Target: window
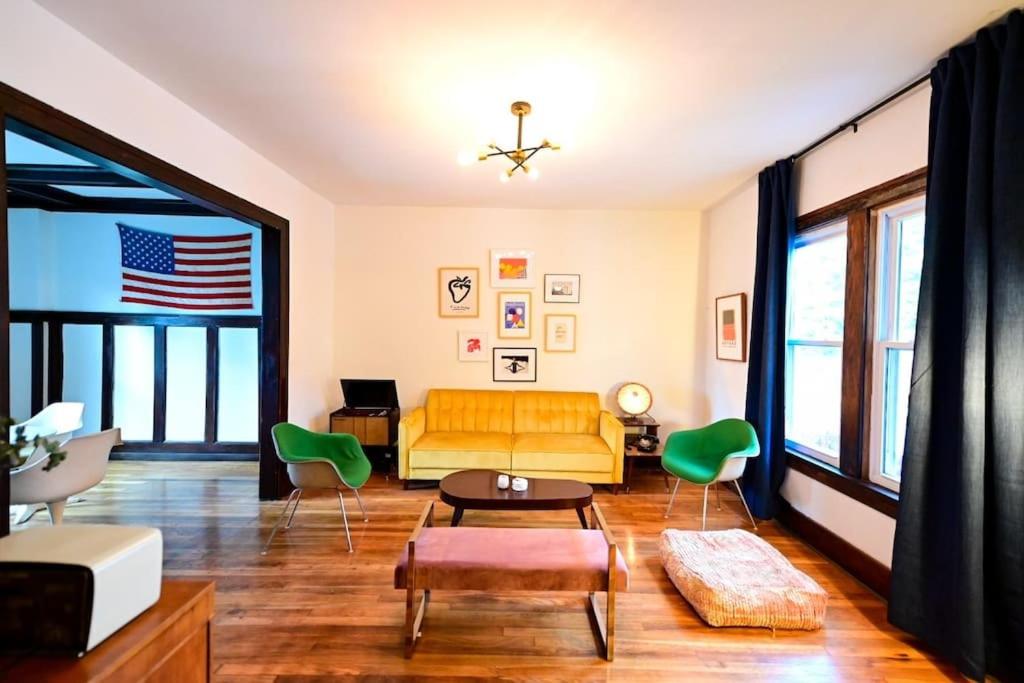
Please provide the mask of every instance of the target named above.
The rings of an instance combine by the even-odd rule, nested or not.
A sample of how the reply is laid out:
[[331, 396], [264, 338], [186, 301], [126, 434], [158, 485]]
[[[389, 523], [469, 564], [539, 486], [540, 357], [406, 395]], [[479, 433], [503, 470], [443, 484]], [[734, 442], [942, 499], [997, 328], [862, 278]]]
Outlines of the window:
[[842, 220], [800, 236], [795, 242], [790, 264], [786, 365], [786, 438], [790, 446], [835, 465], [839, 464], [840, 417], [847, 247], [846, 221]]
[[871, 406], [871, 426], [870, 481], [898, 491], [905, 436], [918, 298], [923, 252], [925, 215], [923, 199], [917, 199], [879, 211], [878, 220], [876, 311], [877, 330], [874, 343]]
[[789, 466], [889, 516], [896, 516], [905, 437], [925, 228], [925, 188], [928, 169], [923, 168], [798, 217], [789, 266], [785, 360], [785, 435]]

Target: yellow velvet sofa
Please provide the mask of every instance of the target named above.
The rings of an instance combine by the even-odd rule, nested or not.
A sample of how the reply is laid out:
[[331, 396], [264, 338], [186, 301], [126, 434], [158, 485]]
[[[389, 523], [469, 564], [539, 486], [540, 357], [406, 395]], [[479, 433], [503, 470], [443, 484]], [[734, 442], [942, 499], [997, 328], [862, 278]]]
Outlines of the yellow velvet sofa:
[[594, 483], [618, 484], [622, 482], [624, 447], [624, 427], [610, 412], [602, 410], [597, 393], [574, 392], [433, 389], [428, 392], [426, 406], [418, 407], [401, 419], [398, 430], [399, 441], [398, 454], [399, 477], [404, 480], [436, 480], [456, 471], [476, 468], [497, 470], [529, 477], [567, 478]]

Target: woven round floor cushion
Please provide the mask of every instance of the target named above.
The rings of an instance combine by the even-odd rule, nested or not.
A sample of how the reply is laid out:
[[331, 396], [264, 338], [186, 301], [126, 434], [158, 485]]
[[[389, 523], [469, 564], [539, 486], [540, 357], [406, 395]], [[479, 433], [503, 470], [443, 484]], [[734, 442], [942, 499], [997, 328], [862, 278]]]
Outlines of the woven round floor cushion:
[[813, 579], [797, 569], [776, 549], [756, 535], [739, 529], [707, 532], [666, 529], [661, 533], [660, 554], [663, 565], [673, 584], [707, 623], [713, 626], [738, 626], [812, 630], [820, 628], [824, 621], [828, 595]]

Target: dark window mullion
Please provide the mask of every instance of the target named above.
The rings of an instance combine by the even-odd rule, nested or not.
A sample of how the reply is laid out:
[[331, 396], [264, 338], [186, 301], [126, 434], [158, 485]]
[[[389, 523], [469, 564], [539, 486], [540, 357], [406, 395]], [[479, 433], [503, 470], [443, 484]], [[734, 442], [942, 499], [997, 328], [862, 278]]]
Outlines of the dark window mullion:
[[859, 478], [863, 476], [863, 435], [867, 390], [864, 380], [867, 365], [869, 321], [870, 255], [870, 220], [869, 211], [865, 209], [851, 212], [847, 217], [847, 264], [844, 312], [844, 333], [842, 359], [842, 386], [840, 432], [840, 470], [847, 475]]

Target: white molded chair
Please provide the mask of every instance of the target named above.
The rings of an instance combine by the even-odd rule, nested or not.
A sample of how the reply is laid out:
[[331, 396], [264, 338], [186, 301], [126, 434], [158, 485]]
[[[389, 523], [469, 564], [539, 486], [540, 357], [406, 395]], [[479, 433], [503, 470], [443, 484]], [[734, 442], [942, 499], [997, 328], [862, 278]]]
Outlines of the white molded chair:
[[[75, 431], [80, 430], [83, 425], [84, 402], [58, 402], [49, 405], [28, 420], [11, 427], [10, 436], [14, 438], [17, 429], [24, 428], [24, 437], [29, 440], [41, 436], [62, 445], [70, 439]], [[11, 470], [12, 477], [18, 472], [31, 466], [47, 455], [44, 447], [34, 448], [30, 446], [20, 453], [27, 459], [20, 467]], [[13, 513], [12, 524], [20, 524], [29, 520], [41, 507], [22, 505], [17, 505]]]
[[103, 480], [112, 448], [121, 443], [119, 427], [109, 430], [70, 439], [61, 447], [67, 454], [66, 459], [50, 471], [43, 470], [49, 458], [40, 458], [10, 473], [11, 503], [32, 505], [44, 503], [49, 511], [51, 524], [56, 525], [61, 523], [67, 499], [96, 485]]

